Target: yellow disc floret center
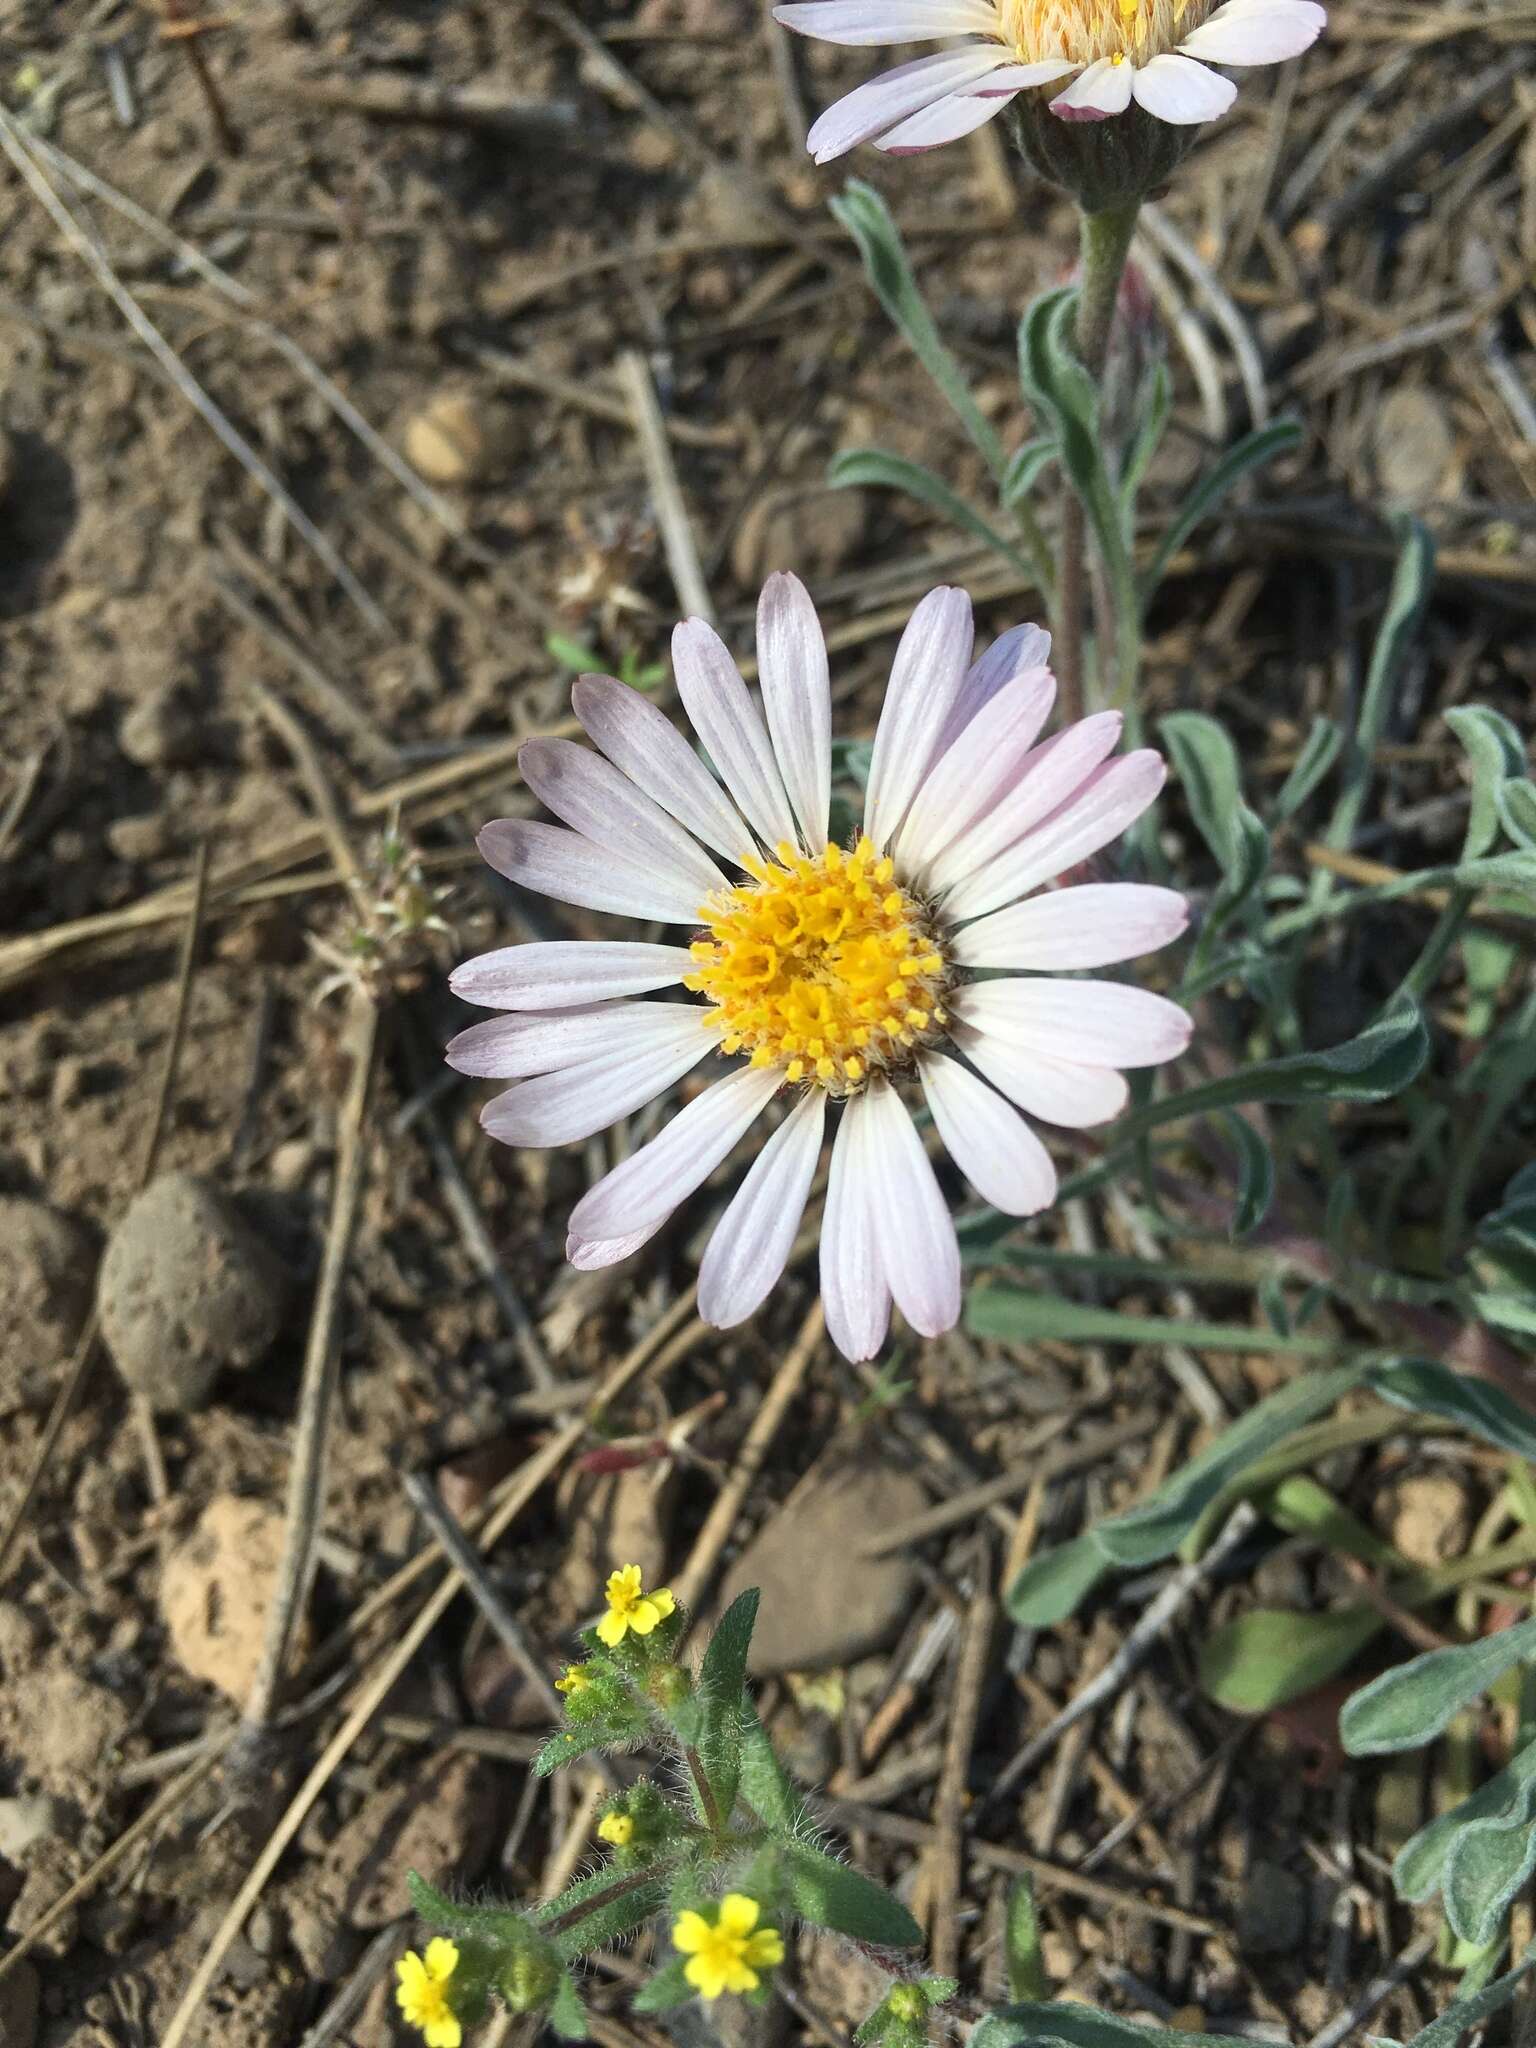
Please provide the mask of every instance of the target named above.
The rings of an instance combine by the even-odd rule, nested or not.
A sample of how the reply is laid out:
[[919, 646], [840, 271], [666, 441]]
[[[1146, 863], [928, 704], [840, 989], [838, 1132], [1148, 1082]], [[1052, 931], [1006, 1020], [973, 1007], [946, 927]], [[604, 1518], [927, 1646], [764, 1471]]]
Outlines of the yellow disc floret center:
[[705, 932], [691, 947], [695, 969], [685, 985], [708, 998], [725, 1053], [746, 1052], [754, 1065], [780, 1064], [790, 1082], [811, 1081], [840, 1095], [861, 1087], [872, 1070], [901, 1065], [943, 1022], [944, 960], [922, 908], [895, 882], [893, 863], [863, 837], [850, 852], [831, 844], [811, 858], [786, 843], [777, 847], [775, 859], [746, 862], [749, 880], [713, 899], [700, 910]]
[[1211, 0], [998, 0], [1000, 34], [1022, 63], [1060, 59], [1082, 67], [1107, 57], [1141, 64], [1170, 51], [1211, 11]]

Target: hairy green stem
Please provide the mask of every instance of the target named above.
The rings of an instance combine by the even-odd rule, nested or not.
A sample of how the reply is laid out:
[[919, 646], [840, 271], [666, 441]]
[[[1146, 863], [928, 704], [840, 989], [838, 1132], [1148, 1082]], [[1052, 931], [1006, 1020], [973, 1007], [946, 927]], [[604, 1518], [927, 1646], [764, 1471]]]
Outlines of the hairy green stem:
[[[1102, 382], [1114, 312], [1140, 206], [1139, 199], [1098, 212], [1081, 212], [1081, 279], [1076, 328], [1078, 355], [1096, 384]], [[1083, 628], [1087, 580], [1085, 508], [1069, 481], [1063, 485], [1058, 566], [1058, 631], [1055, 662], [1064, 720], [1071, 721], [1084, 715]], [[1119, 635], [1125, 634], [1125, 622], [1118, 620]]]
[[541, 1933], [548, 1934], [559, 1933], [626, 1896], [669, 1875], [677, 1866], [678, 1858], [662, 1860], [630, 1873], [602, 1891], [582, 1900], [561, 1912], [538, 1922]]

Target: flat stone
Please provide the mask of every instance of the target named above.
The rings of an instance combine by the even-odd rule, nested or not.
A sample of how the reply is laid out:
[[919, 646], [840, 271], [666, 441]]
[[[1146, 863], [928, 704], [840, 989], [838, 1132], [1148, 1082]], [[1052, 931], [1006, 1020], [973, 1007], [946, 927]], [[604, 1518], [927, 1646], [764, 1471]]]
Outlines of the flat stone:
[[287, 1287], [281, 1266], [225, 1195], [211, 1184], [183, 1172], [159, 1177], [135, 1199], [111, 1235], [102, 1264], [98, 1295], [104, 1337], [124, 1380], [159, 1409], [185, 1413], [204, 1403], [220, 1370], [254, 1364], [271, 1346], [280, 1325]]
[[907, 1617], [916, 1588], [916, 1568], [901, 1553], [873, 1559], [860, 1555], [862, 1546], [881, 1531], [921, 1513], [930, 1504], [928, 1492], [912, 1473], [891, 1465], [867, 1464], [843, 1469], [814, 1484], [771, 1518], [728, 1572], [721, 1597], [722, 1608], [748, 1587], [759, 1587], [762, 1597], [750, 1658], [750, 1672], [759, 1677], [848, 1663], [885, 1645]]

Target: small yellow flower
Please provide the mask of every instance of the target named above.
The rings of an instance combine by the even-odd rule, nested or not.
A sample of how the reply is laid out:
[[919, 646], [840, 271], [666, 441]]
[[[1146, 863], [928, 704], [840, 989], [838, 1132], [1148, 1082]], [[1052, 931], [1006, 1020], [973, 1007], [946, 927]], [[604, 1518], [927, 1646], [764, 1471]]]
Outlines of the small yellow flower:
[[589, 1689], [591, 1682], [582, 1666], [573, 1664], [567, 1667], [561, 1678], [555, 1681], [555, 1689], [565, 1695], [571, 1696]]
[[607, 1815], [600, 1821], [596, 1831], [599, 1838], [618, 1848], [627, 1847], [635, 1836], [635, 1822], [630, 1815], [615, 1812]]
[[396, 1962], [397, 1982], [396, 2000], [407, 2023], [421, 2031], [428, 2048], [461, 2048], [463, 2030], [448, 2001], [448, 1988], [459, 1961], [459, 1949], [452, 1940], [438, 1936], [428, 1943], [424, 1957], [412, 1951]]
[[638, 1636], [647, 1636], [675, 1610], [675, 1602], [670, 1590], [660, 1589], [648, 1596], [643, 1593], [641, 1566], [628, 1565], [610, 1574], [606, 1586], [607, 1610], [596, 1627], [601, 1641], [610, 1648], [617, 1647], [631, 1630]]
[[775, 1928], [757, 1928], [760, 1911], [759, 1903], [743, 1894], [731, 1893], [722, 1897], [713, 1924], [700, 1912], [684, 1911], [675, 1921], [671, 1935], [676, 1949], [690, 1958], [683, 1974], [707, 2002], [727, 1992], [738, 1993], [755, 1991], [760, 1983], [759, 1971], [784, 1961], [783, 1938]]

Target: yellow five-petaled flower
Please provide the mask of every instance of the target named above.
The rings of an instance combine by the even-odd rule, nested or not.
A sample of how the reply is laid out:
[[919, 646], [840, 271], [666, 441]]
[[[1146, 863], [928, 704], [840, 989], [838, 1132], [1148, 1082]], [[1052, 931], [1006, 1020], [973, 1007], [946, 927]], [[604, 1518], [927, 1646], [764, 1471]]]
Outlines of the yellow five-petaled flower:
[[689, 1958], [684, 1975], [705, 2000], [713, 2000], [725, 1992], [740, 1993], [758, 1989], [761, 1970], [783, 1962], [784, 1946], [780, 1933], [772, 1927], [757, 1927], [761, 1909], [755, 1899], [731, 1892], [721, 1899], [713, 1923], [698, 1911], [683, 1911], [675, 1921], [671, 1935], [676, 1949]]
[[605, 1815], [600, 1822], [596, 1831], [599, 1838], [618, 1848], [626, 1847], [633, 1841], [635, 1833], [635, 1821], [627, 1814], [616, 1812]]
[[396, 1966], [398, 1980], [396, 2000], [407, 2023], [422, 2032], [428, 2048], [460, 2048], [464, 2032], [448, 2001], [448, 1988], [459, 1961], [459, 1948], [447, 1937], [436, 1937], [427, 1944], [424, 1957], [411, 1950], [400, 1959]]
[[644, 1594], [640, 1565], [627, 1565], [611, 1573], [606, 1584], [607, 1610], [597, 1625], [597, 1633], [601, 1641], [610, 1648], [617, 1647], [631, 1630], [638, 1636], [647, 1636], [675, 1610], [675, 1601], [670, 1590], [660, 1589], [649, 1595]]

